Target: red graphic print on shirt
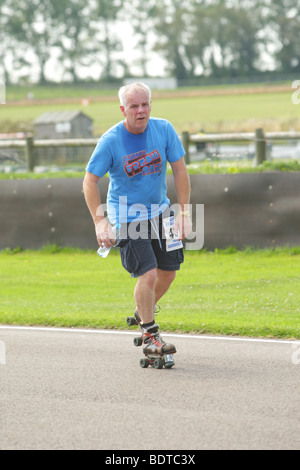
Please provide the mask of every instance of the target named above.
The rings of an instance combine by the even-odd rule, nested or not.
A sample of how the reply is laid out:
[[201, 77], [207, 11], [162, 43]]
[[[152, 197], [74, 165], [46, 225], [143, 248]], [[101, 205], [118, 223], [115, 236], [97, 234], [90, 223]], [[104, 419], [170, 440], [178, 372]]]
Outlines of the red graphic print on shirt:
[[141, 174], [144, 176], [160, 172], [162, 165], [162, 159], [157, 149], [147, 154], [145, 150], [123, 157], [123, 163], [125, 171], [128, 177], [132, 177], [136, 175]]

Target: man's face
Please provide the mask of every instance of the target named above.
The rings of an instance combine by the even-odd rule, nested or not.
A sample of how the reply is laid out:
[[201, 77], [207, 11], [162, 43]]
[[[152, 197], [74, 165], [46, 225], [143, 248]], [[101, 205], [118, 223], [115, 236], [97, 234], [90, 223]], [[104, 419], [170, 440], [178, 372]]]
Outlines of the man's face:
[[146, 130], [150, 115], [151, 109], [151, 105], [147, 92], [143, 90], [135, 90], [127, 94], [127, 99], [126, 106], [120, 106], [121, 111], [126, 118], [125, 121], [125, 126], [128, 131], [133, 134], [141, 134]]

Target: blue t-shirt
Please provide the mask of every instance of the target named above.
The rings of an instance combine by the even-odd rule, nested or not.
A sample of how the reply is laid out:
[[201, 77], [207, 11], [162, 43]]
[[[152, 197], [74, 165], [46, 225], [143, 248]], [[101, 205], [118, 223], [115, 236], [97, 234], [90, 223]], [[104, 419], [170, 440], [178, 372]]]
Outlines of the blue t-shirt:
[[166, 119], [150, 118], [146, 130], [141, 134], [136, 135], [129, 132], [122, 121], [114, 126], [101, 136], [88, 164], [86, 170], [102, 178], [108, 171], [110, 178], [107, 201], [109, 219], [113, 223], [118, 222], [122, 223], [134, 220], [146, 220], [160, 214], [170, 202], [167, 196], [167, 186], [166, 182], [167, 162], [175, 162], [184, 156], [185, 152], [173, 126]]

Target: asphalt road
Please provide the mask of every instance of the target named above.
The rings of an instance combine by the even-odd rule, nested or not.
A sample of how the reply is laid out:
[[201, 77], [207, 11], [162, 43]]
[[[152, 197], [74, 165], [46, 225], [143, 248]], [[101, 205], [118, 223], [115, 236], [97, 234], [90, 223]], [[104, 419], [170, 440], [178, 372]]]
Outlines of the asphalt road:
[[253, 341], [244, 339], [173, 335], [167, 338], [177, 345], [176, 364], [173, 369], [140, 369], [141, 348], [133, 347], [133, 333], [73, 330], [4, 328], [0, 326], [0, 450], [35, 449], [163, 450], [242, 449], [300, 449], [300, 344], [281, 341]]

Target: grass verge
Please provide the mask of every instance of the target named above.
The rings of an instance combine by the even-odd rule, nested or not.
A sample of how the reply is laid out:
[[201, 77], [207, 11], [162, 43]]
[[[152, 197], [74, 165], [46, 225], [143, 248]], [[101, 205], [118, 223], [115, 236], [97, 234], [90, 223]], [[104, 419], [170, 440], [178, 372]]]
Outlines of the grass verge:
[[[265, 250], [248, 250], [241, 251], [231, 248], [224, 251], [206, 252], [185, 252], [185, 262], [172, 287], [161, 301], [161, 311], [157, 320], [163, 330], [167, 331], [300, 339], [300, 324], [299, 267], [300, 247]], [[63, 327], [111, 328], [126, 329], [126, 318], [134, 310], [133, 293], [135, 281], [122, 269], [118, 253], [114, 252], [105, 260], [98, 258], [95, 252], [49, 246], [40, 251], [3, 250], [0, 254], [0, 287], [1, 291], [0, 324], [40, 325]]]
[[[232, 174], [247, 173], [280, 172], [295, 172], [300, 171], [300, 162], [293, 160], [264, 161], [261, 165], [254, 166], [250, 160], [244, 161], [225, 161], [221, 162], [216, 160], [217, 161], [210, 161], [194, 162], [187, 165], [188, 172], [190, 175], [197, 174]], [[64, 170], [53, 172], [49, 171], [44, 173], [25, 172], [23, 173], [15, 172], [5, 173], [0, 171], [0, 180], [15, 180], [38, 179], [79, 178], [84, 178], [85, 173], [84, 164], [81, 170]], [[168, 166], [167, 174], [172, 174], [172, 170]]]

